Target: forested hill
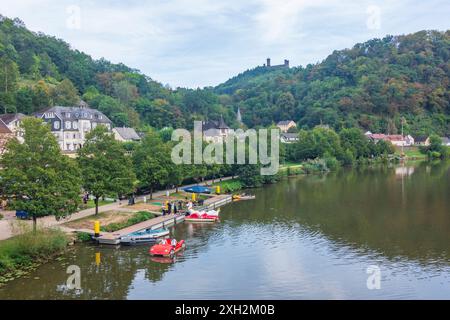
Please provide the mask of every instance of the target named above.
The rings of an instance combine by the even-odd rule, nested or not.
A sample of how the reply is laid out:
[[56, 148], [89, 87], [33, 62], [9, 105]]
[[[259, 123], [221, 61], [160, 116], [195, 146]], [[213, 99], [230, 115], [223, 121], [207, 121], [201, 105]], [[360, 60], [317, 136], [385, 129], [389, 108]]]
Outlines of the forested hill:
[[66, 42], [43, 34], [29, 31], [20, 19], [10, 19], [0, 16], [0, 104], [1, 112], [20, 112], [28, 114], [52, 105], [74, 105], [81, 99], [108, 115], [117, 126], [192, 127], [194, 119], [219, 119], [221, 114], [230, 126], [238, 126], [235, 119], [236, 109], [240, 107], [244, 122], [248, 127], [267, 126], [280, 120], [293, 119], [304, 127], [312, 127], [318, 124], [327, 124], [336, 129], [355, 126], [376, 132], [395, 132], [399, 130], [401, 115], [407, 119], [406, 132], [420, 135], [429, 133], [450, 134], [450, 103], [449, 80], [450, 32], [424, 31], [409, 35], [377, 39], [356, 45], [351, 49], [336, 51], [321, 63], [291, 69], [258, 67], [243, 73], [214, 88], [196, 89], [168, 88], [135, 70], [122, 64], [114, 64], [104, 59], [94, 60], [88, 55], [73, 49]]
[[221, 103], [219, 97], [210, 89], [198, 90], [182, 89], [172, 90], [133, 69], [121, 64], [114, 64], [104, 59], [94, 60], [89, 55], [73, 49], [66, 42], [44, 34], [29, 31], [21, 20], [0, 16], [0, 104], [1, 112], [20, 112], [28, 114], [52, 105], [74, 105], [82, 98], [92, 107], [102, 111], [118, 126], [127, 126], [140, 127], [148, 125], [158, 128], [169, 126], [174, 127], [192, 127], [194, 119], [219, 119], [221, 114], [228, 123], [233, 124], [235, 120], [235, 114], [232, 108]]
[[389, 132], [394, 133], [400, 130], [401, 116], [406, 117], [406, 131], [416, 134], [427, 134], [433, 131], [440, 134], [450, 134], [450, 93], [449, 89], [450, 73], [450, 32], [422, 31], [413, 34], [402, 36], [388, 36], [382, 39], [375, 39], [354, 46], [353, 48], [334, 52], [321, 63], [290, 69], [276, 69], [260, 67], [245, 72], [216, 87], [215, 91], [219, 94], [228, 94], [232, 96], [236, 106], [240, 106], [244, 121], [248, 126], [267, 125], [274, 121], [291, 119], [299, 122], [301, 126], [312, 127], [321, 123], [337, 128], [358, 126], [375, 132]]

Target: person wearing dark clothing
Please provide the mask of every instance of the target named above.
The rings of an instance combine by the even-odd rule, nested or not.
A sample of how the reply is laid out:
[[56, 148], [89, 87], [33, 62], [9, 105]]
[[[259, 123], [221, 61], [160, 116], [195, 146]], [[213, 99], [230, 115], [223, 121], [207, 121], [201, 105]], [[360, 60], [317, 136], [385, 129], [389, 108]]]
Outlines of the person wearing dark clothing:
[[172, 212], [172, 204], [170, 203], [168, 203], [168, 214], [170, 215]]

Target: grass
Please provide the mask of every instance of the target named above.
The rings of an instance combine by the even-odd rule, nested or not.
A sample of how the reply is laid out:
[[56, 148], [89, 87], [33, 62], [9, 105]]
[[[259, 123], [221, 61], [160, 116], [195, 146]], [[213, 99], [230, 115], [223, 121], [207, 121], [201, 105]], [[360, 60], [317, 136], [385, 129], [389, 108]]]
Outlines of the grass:
[[[407, 147], [409, 148], [404, 148], [404, 154], [409, 158], [426, 158], [427, 156], [426, 154], [422, 154], [419, 149], [418, 147]], [[397, 155], [401, 155], [402, 151], [401, 148], [396, 148], [396, 150], [395, 154]]]
[[4, 218], [2, 214], [0, 214], [0, 220], [2, 220]]
[[[94, 200], [88, 200], [87, 204], [82, 204], [82, 209], [86, 209], [95, 208], [95, 204]], [[113, 201], [101, 200], [99, 200], [99, 207], [105, 205], [113, 203]]]
[[23, 228], [24, 233], [7, 240], [0, 241], [0, 285], [19, 276], [23, 275], [34, 268], [41, 263], [49, 260], [57, 254], [62, 253], [69, 243], [69, 238], [65, 233], [59, 230], [47, 229], [38, 230], [34, 233], [28, 229], [30, 228], [24, 225]]
[[108, 232], [114, 232], [122, 229], [136, 224], [153, 218], [155, 217], [155, 215], [149, 212], [143, 211], [139, 211], [141, 212], [134, 213], [132, 217], [125, 221], [120, 223], [112, 223], [106, 226], [102, 227], [101, 226], [101, 231]]

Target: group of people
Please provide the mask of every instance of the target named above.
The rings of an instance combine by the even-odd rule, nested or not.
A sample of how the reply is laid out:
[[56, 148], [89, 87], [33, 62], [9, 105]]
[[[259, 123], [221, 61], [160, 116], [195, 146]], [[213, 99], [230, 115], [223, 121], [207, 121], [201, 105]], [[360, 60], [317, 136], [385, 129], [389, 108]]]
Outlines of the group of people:
[[173, 213], [176, 214], [183, 210], [183, 203], [181, 200], [177, 202], [176, 201], [172, 202], [163, 203], [162, 206], [162, 210], [163, 216], [165, 215], [169, 215]]

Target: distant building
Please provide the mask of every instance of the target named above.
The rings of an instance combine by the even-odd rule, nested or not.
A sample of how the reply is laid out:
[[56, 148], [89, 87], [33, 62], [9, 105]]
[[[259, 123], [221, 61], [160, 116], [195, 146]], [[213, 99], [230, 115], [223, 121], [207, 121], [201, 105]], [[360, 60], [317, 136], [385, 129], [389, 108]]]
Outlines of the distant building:
[[112, 130], [112, 122], [100, 111], [87, 107], [85, 103], [81, 105], [73, 107], [67, 107], [57, 106], [48, 108], [34, 114], [35, 117], [41, 118], [46, 122], [50, 124], [51, 130], [57, 139], [60, 146], [61, 150], [68, 152], [74, 151], [80, 148], [84, 145], [87, 133], [93, 129], [98, 125], [104, 125], [108, 130]]
[[430, 144], [430, 140], [428, 136], [417, 136], [419, 137], [415, 137], [415, 145], [422, 146], [429, 146]]
[[234, 130], [227, 126], [223, 119], [222, 115], [220, 119], [221, 120], [217, 121], [210, 120], [203, 122], [203, 136], [205, 141], [208, 142], [216, 142], [214, 143], [222, 142], [230, 135], [234, 133]]
[[242, 116], [241, 113], [240, 108], [238, 108], [236, 117], [236, 121], [240, 124], [243, 124], [242, 120]]
[[126, 142], [139, 141], [142, 139], [141, 138], [135, 130], [136, 129], [125, 127], [117, 127], [112, 129], [112, 131], [117, 141]]
[[450, 138], [448, 137], [443, 137], [441, 138], [442, 140], [442, 145], [446, 146], [450, 146]]
[[21, 113], [16, 113], [18, 114], [4, 114], [0, 115], [0, 118], [12, 132], [20, 142], [23, 142], [23, 129], [22, 131], [20, 127], [22, 120], [22, 119], [26, 117], [25, 115]]
[[277, 123], [277, 127], [281, 130], [282, 133], [287, 133], [289, 129], [293, 128], [297, 126], [295, 122], [291, 120], [286, 120], [288, 121], [281, 121]]
[[293, 143], [299, 141], [299, 138], [298, 133], [281, 133], [280, 137], [280, 141], [283, 143]]
[[415, 142], [413, 137], [409, 135], [405, 136], [399, 135], [393, 135], [377, 134], [373, 134], [370, 132], [366, 132], [366, 136], [370, 139], [376, 143], [381, 140], [383, 140], [391, 143], [395, 146], [410, 146], [414, 145]]
[[271, 59], [269, 58], [267, 58], [266, 63], [264, 66], [268, 68], [290, 68], [290, 61], [285, 59], [283, 64], [279, 65], [271, 65]]
[[14, 134], [2, 120], [0, 118], [0, 155], [4, 153], [7, 142], [15, 136]]

